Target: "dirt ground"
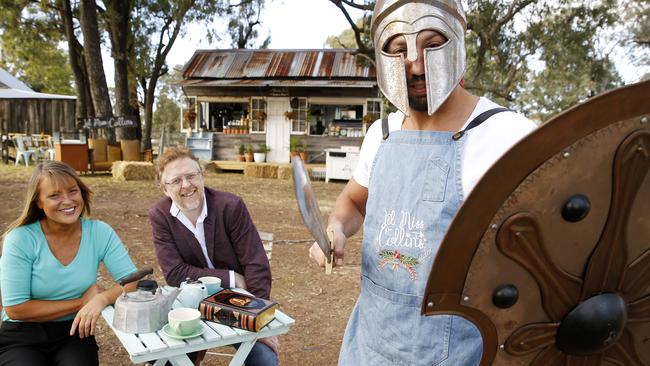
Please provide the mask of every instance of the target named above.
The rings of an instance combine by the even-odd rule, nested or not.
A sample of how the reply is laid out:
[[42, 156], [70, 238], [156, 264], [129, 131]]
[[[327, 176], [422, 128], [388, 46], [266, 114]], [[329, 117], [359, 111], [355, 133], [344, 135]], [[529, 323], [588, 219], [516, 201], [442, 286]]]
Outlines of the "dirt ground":
[[[360, 247], [361, 236], [358, 234], [349, 241], [346, 251], [345, 266], [335, 269], [329, 277], [308, 258], [308, 249], [311, 244], [309, 233], [302, 223], [294, 196], [291, 181], [253, 178], [231, 173], [219, 174], [206, 174], [206, 186], [234, 193], [242, 197], [246, 203], [258, 230], [273, 233], [275, 238], [271, 263], [273, 278], [272, 298], [279, 303], [281, 310], [295, 319], [296, 323], [287, 334], [280, 336], [281, 347], [280, 360], [282, 365], [335, 365], [347, 320], [359, 291]], [[107, 222], [117, 231], [137, 266], [153, 265], [155, 278], [161, 285], [164, 281], [154, 253], [147, 213], [150, 206], [162, 196], [153, 181], [123, 182], [114, 181], [110, 175], [81, 175], [94, 192], [91, 217]], [[32, 167], [0, 165], [0, 226], [3, 232], [8, 224], [19, 216], [24, 200], [25, 190]], [[117, 339], [102, 319], [99, 324], [97, 339], [100, 346], [100, 362], [104, 365], [131, 365], [130, 360]], [[323, 215], [328, 215], [345, 182], [329, 183], [313, 182]], [[202, 365], [227, 365], [231, 358], [208, 353]], [[103, 269], [100, 274], [100, 283], [107, 287], [115, 284]], [[232, 353], [231, 348], [225, 347], [210, 352]]]

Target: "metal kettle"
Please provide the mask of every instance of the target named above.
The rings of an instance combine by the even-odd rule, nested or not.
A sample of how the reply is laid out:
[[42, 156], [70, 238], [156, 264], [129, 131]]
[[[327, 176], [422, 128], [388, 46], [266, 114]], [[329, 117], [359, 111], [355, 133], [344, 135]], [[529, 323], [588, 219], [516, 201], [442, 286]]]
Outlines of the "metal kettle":
[[165, 292], [162, 292], [155, 280], [140, 280], [146, 276], [153, 273], [152, 267], [147, 267], [125, 278], [118, 283], [122, 286], [138, 280], [136, 291], [130, 292], [124, 292], [117, 299], [114, 305], [113, 327], [121, 331], [128, 333], [148, 333], [156, 331], [162, 328], [167, 322], [167, 316], [175, 299], [179, 292], [179, 289], [174, 287], [166, 287]]

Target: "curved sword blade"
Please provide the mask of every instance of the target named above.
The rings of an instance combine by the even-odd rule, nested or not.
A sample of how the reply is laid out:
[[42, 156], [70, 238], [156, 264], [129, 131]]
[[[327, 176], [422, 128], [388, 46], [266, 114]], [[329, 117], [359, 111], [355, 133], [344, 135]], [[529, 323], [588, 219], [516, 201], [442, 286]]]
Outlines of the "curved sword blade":
[[321, 214], [315, 194], [311, 185], [309, 177], [302, 161], [299, 157], [292, 157], [292, 172], [295, 192], [299, 210], [304, 223], [309, 230], [327, 258], [329, 264], [331, 261], [331, 248], [330, 241], [326, 233], [324, 221]]

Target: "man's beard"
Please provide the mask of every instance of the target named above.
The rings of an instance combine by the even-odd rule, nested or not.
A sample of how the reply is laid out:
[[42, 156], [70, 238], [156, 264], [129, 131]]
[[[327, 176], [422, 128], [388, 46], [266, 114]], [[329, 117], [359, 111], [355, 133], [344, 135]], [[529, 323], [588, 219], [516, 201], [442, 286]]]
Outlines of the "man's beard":
[[428, 112], [428, 106], [427, 97], [425, 96], [417, 96], [417, 97], [409, 95], [408, 98], [409, 103], [409, 107], [414, 110], [420, 112]]
[[420, 112], [428, 112], [428, 106], [427, 95], [421, 96], [413, 96], [408, 90], [413, 83], [420, 82], [425, 82], [425, 75], [415, 75], [410, 78], [407, 84], [407, 91], [408, 95], [409, 107], [414, 110]]
[[190, 198], [180, 196], [180, 191], [178, 195], [177, 201], [175, 201], [176, 205], [182, 210], [194, 210], [200, 207], [204, 199], [200, 189], [197, 188], [195, 195]]

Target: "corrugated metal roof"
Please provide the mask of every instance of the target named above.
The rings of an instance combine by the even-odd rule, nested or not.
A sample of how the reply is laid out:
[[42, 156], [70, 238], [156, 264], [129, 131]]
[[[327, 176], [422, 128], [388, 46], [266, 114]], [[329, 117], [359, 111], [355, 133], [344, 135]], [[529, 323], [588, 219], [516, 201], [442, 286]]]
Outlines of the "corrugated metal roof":
[[227, 50], [197, 50], [183, 69], [183, 79], [247, 79], [251, 78], [270, 79], [312, 79], [316, 78], [331, 79], [337, 78], [346, 79], [364, 79], [375, 80], [376, 76], [374, 65], [362, 57], [353, 55], [354, 50], [333, 49], [311, 50], [260, 50], [231, 49]]
[[307, 80], [285, 79], [281, 80], [275, 79], [208, 79], [191, 79], [181, 81], [181, 85], [185, 87], [253, 87], [257, 88], [262, 87], [337, 87], [360, 88], [372, 88], [376, 86], [376, 82], [371, 80], [311, 79]]
[[0, 93], [0, 99], [76, 99], [76, 96], [60, 95], [35, 92], [25, 84], [0, 67], [0, 70]]
[[73, 100], [77, 98], [74, 96], [62, 95], [41, 93], [16, 89], [0, 89], [0, 99], [68, 99]]
[[0, 68], [0, 82], [7, 87], [2, 89], [13, 89], [27, 91], [33, 91], [32, 89], [9, 73], [5, 69]]

